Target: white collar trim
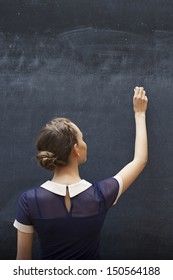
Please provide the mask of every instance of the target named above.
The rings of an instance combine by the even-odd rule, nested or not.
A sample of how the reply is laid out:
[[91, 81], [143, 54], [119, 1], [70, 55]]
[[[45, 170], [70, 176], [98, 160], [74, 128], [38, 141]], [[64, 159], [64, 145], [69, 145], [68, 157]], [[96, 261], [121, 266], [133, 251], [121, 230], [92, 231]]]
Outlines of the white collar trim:
[[69, 194], [70, 197], [73, 197], [79, 194], [89, 188], [92, 184], [86, 181], [87, 180], [82, 180], [77, 183], [68, 185], [67, 185], [57, 183], [50, 181], [48, 181], [41, 185], [41, 187], [45, 189], [58, 195], [65, 196], [66, 194], [66, 187], [68, 186]]

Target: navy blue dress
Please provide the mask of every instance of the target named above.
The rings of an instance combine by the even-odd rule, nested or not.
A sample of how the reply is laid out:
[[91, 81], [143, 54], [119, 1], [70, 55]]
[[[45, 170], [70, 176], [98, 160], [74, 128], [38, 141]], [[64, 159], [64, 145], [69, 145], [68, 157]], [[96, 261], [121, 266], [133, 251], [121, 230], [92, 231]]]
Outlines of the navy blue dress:
[[[108, 178], [106, 180], [92, 184], [84, 180], [73, 186], [60, 185], [49, 181], [39, 187], [28, 190], [26, 192], [22, 193], [19, 199], [16, 219], [13, 225], [19, 230], [25, 232], [31, 232], [36, 231], [38, 235], [40, 243], [40, 259], [60, 259], [65, 260], [90, 259], [99, 259], [99, 249], [100, 235], [106, 215], [109, 209], [115, 202], [118, 198], [120, 194], [120, 182], [115, 178]], [[70, 212], [68, 212], [64, 201], [65, 189], [69, 188], [71, 204]], [[60, 186], [60, 191], [58, 191], [58, 186]]]

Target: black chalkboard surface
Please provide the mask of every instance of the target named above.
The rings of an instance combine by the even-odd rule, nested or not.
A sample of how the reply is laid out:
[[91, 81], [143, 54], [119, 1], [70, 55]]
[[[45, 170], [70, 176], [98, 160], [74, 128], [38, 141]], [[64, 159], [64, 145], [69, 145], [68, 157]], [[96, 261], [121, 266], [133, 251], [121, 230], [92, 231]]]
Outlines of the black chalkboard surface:
[[[35, 159], [35, 138], [40, 127], [50, 119], [59, 116], [66, 116], [76, 123], [82, 130], [88, 146], [88, 163], [80, 168], [82, 177], [89, 181], [97, 181], [114, 175], [132, 158], [135, 132], [132, 105], [133, 88], [137, 85], [143, 85], [148, 93], [149, 103], [147, 118], [149, 145], [149, 161], [145, 170], [132, 186], [120, 199], [117, 205], [110, 210], [101, 236], [101, 258], [106, 259], [173, 259], [173, 191], [172, 187], [173, 175], [173, 167], [172, 163], [173, 153], [172, 143], [173, 135], [173, 81], [173, 52], [173, 2], [166, 0], [134, 0], [102, 0], [51, 0], [16, 1], [0, 0], [0, 120], [1, 126], [0, 149], [0, 172], [1, 176], [0, 197], [0, 259], [15, 259], [16, 251], [16, 230], [12, 227], [18, 197], [22, 191], [40, 184], [51, 177], [50, 173], [41, 169]], [[38, 245], [35, 239], [34, 258], [38, 257]]]

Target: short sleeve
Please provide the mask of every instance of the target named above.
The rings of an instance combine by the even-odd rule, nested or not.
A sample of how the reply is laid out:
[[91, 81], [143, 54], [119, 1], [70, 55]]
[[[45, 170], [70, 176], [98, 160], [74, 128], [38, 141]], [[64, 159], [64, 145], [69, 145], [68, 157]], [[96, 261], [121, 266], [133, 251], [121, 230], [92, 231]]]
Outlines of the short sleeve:
[[109, 208], [114, 204], [116, 203], [121, 194], [122, 190], [122, 181], [120, 177], [114, 176], [116, 177], [112, 177], [99, 182], [99, 188], [104, 198], [106, 205], [107, 208]]
[[32, 233], [34, 232], [34, 228], [32, 222], [32, 221], [29, 214], [29, 210], [27, 198], [27, 192], [24, 192], [20, 197], [18, 202], [16, 218], [13, 225], [19, 230], [26, 233]]

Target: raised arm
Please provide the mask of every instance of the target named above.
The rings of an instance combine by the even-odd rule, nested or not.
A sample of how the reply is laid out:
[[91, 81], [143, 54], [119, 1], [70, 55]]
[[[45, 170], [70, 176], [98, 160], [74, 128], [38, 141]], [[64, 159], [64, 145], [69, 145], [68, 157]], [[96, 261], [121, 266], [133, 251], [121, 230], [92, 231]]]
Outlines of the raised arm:
[[119, 175], [122, 179], [123, 183], [123, 187], [122, 192], [124, 192], [134, 181], [142, 171], [144, 168], [147, 162], [148, 158], [148, 145], [147, 140], [146, 119], [146, 113], [148, 101], [145, 91], [143, 87], [136, 87], [134, 90], [133, 105], [135, 118], [136, 132], [135, 147], [134, 156], [133, 160], [129, 163], [119, 172], [115, 175]]

